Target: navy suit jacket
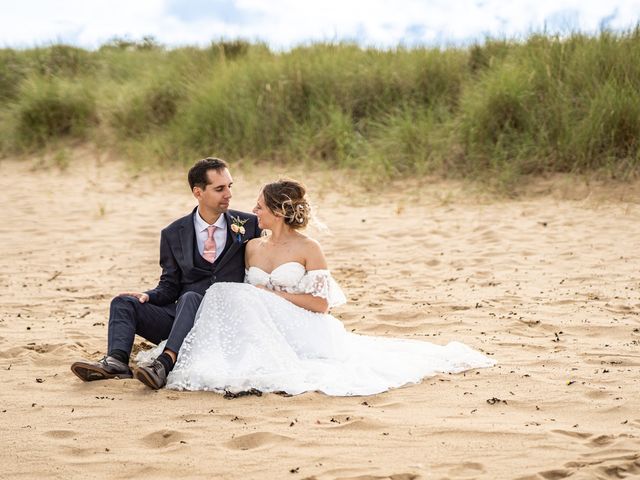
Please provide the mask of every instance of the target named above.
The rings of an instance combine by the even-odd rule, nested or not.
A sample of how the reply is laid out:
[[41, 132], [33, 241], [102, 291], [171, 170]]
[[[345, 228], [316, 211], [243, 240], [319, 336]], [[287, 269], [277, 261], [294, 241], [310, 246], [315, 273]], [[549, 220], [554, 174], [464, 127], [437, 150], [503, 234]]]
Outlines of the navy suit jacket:
[[[246, 242], [261, 235], [256, 216], [248, 213], [232, 210], [224, 213], [227, 224], [227, 237], [225, 249], [212, 265], [203, 266], [202, 262], [194, 263], [194, 255], [201, 255], [197, 250], [193, 217], [196, 213], [197, 207], [191, 213], [175, 221], [161, 231], [160, 250], [160, 265], [163, 270], [157, 287], [147, 292], [151, 304], [161, 306], [175, 303], [180, 296], [186, 292], [193, 291], [203, 295], [208, 288], [215, 282], [243, 282], [245, 273], [244, 255]], [[238, 242], [237, 235], [231, 231], [232, 217], [237, 217], [246, 221], [244, 225], [245, 231]]]

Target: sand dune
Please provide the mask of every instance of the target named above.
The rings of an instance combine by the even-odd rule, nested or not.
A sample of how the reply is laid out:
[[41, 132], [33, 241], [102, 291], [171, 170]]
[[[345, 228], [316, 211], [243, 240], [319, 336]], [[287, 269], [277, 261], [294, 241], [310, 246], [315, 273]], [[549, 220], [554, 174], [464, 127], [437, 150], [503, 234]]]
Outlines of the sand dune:
[[[442, 344], [456, 339], [492, 355], [499, 363], [495, 368], [430, 378], [424, 382], [370, 397], [333, 398], [314, 393], [291, 397], [275, 395], [251, 396], [230, 400], [208, 392], [150, 391], [134, 380], [82, 383], [68, 371], [71, 362], [82, 357], [98, 358], [104, 352], [109, 299], [118, 292], [153, 287], [158, 277], [159, 230], [194, 206], [182, 171], [135, 173], [88, 150], [82, 150], [64, 173], [40, 160], [1, 160], [0, 287], [3, 291], [0, 318], [1, 478], [124, 478], [491, 479], [578, 479], [640, 477], [640, 249], [640, 205], [602, 189], [590, 196], [583, 186], [566, 196], [569, 187], [521, 200], [488, 200], [479, 195], [467, 196], [460, 185], [446, 184], [381, 186], [381, 190], [367, 193], [342, 180], [336, 185], [323, 172], [307, 180], [318, 211], [331, 232], [311, 231], [323, 244], [331, 266], [351, 301], [334, 313], [357, 333], [415, 338]], [[262, 179], [278, 172], [236, 173], [235, 209], [251, 209]]]

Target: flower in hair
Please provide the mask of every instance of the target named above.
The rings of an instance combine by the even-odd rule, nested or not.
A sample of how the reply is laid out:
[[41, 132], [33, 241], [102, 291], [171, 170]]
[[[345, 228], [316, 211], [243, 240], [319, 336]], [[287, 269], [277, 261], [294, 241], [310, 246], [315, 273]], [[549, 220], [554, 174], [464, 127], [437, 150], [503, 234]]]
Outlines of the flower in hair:
[[298, 204], [294, 212], [293, 217], [296, 222], [301, 224], [304, 223], [305, 217], [305, 206], [302, 204]]

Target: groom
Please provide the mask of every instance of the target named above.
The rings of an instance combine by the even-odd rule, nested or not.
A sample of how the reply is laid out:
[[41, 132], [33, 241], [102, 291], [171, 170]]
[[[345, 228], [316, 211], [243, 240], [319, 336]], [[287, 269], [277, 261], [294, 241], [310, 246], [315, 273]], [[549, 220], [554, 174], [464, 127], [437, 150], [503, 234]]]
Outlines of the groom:
[[[71, 365], [71, 371], [84, 381], [118, 378], [136, 378], [149, 387], [159, 389], [165, 385], [167, 376], [174, 366], [180, 346], [192, 327], [200, 303], [208, 287], [215, 282], [244, 282], [244, 260], [245, 242], [261, 234], [254, 215], [229, 209], [233, 181], [225, 161], [215, 158], [206, 158], [195, 163], [188, 173], [189, 186], [199, 204], [191, 213], [177, 220], [162, 230], [160, 242], [160, 262], [162, 273], [157, 287], [144, 293], [136, 292], [122, 293], [112, 300], [109, 319], [107, 355], [99, 362], [79, 361]], [[150, 365], [137, 368], [134, 375], [128, 365], [136, 333], [156, 344], [167, 338], [165, 350]]]

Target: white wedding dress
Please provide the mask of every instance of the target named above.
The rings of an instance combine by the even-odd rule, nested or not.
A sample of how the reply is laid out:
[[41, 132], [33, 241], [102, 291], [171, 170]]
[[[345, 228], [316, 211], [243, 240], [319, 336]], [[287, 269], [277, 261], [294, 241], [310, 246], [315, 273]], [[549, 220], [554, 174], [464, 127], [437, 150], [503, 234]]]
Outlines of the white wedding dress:
[[[281, 290], [291, 293], [307, 293], [327, 299], [331, 308], [346, 302], [344, 295], [327, 270], [306, 271], [302, 263], [290, 262], [279, 266], [270, 274], [254, 266], [246, 270], [245, 283], [215, 283], [208, 289], [196, 315], [195, 323], [180, 349], [175, 367], [168, 376], [167, 388], [182, 390], [206, 390], [235, 393], [255, 389], [265, 392], [283, 392], [298, 394], [308, 391], [317, 391], [336, 396], [370, 395], [407, 384], [419, 382], [422, 378], [440, 373], [459, 372], [470, 369], [494, 366], [493, 360], [461, 343], [452, 342], [445, 346], [415, 340], [359, 335], [347, 331], [339, 320], [329, 314], [315, 313], [301, 308], [273, 293], [255, 286], [262, 285], [272, 290]], [[138, 362], [154, 358], [162, 352], [164, 342], [154, 349], [138, 356]]]

